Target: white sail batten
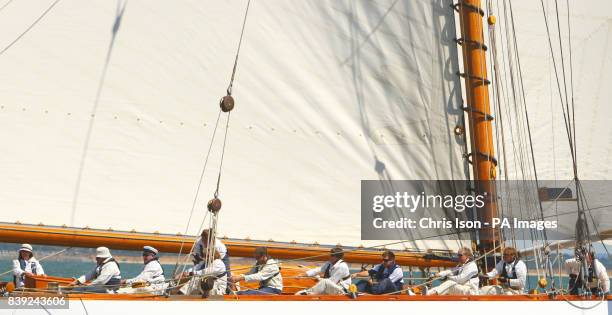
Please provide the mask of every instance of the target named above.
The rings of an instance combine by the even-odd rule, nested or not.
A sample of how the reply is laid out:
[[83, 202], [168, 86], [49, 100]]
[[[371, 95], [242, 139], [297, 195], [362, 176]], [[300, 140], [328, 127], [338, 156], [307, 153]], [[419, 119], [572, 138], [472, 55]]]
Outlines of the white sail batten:
[[[464, 142], [452, 132], [462, 119], [454, 18], [450, 1], [252, 1], [233, 90], [237, 105], [231, 115], [219, 197], [223, 202], [219, 223], [220, 235], [238, 238], [353, 245], [368, 244], [360, 241], [360, 181], [368, 179], [465, 179]], [[219, 109], [218, 100], [224, 95], [231, 73], [247, 1], [84, 1], [66, 0], [59, 3], [26, 34], [0, 56], [0, 130], [0, 221], [68, 225], [183, 234]], [[5, 47], [21, 34], [53, 2], [49, 1], [13, 2], [0, 13], [0, 46]], [[188, 233], [196, 233], [215, 187], [227, 114], [222, 114], [195, 213]], [[427, 247], [444, 248], [456, 246], [456, 241], [428, 241]]]

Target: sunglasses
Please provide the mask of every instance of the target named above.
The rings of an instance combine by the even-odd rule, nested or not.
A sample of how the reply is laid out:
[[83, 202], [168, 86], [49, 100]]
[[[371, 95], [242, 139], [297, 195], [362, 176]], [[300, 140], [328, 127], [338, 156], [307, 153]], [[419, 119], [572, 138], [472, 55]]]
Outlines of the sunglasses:
[[390, 261], [392, 261], [392, 259], [383, 259], [383, 262], [386, 263]]
[[458, 252], [457, 256], [460, 257], [465, 256], [463, 254], [459, 253]]

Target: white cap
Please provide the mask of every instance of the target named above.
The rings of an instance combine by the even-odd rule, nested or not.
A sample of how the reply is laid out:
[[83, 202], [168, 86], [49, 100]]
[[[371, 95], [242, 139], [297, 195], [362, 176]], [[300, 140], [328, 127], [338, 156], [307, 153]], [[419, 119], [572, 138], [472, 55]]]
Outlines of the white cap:
[[107, 258], [111, 257], [111, 255], [110, 250], [106, 247], [98, 247], [96, 250], [96, 258]]
[[21, 251], [26, 251], [32, 253], [33, 249], [31, 245], [29, 244], [22, 244], [20, 249], [18, 250]]
[[143, 253], [147, 253], [148, 252], [152, 253], [156, 255], [158, 254], [158, 250], [151, 246], [144, 246], [143, 249]]

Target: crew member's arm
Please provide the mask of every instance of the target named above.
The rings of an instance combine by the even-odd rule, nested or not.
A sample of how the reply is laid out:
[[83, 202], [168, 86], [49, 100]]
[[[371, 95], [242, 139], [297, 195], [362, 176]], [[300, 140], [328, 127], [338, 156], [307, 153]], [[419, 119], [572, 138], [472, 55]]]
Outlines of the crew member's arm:
[[452, 275], [454, 272], [454, 268], [449, 270], [444, 270], [439, 272], [434, 276], [438, 277], [444, 277]]
[[401, 268], [396, 268], [389, 276], [389, 280], [394, 283], [399, 280], [403, 278], [403, 272]]
[[459, 284], [464, 284], [468, 282], [471, 278], [478, 274], [478, 269], [475, 263], [471, 262], [464, 266], [460, 273], [458, 275], [454, 276], [448, 276], [448, 279], [454, 281]]
[[21, 268], [19, 262], [19, 260], [13, 260], [13, 272], [14, 276], [15, 276], [19, 279], [24, 272]]
[[610, 287], [610, 281], [605, 267], [602, 263], [597, 260], [595, 260], [595, 264], [597, 264], [596, 268], [597, 270], [597, 275], [596, 275], [600, 283], [603, 293], [609, 293]]
[[111, 263], [108, 263], [103, 266], [99, 276], [91, 282], [91, 285], [104, 285], [119, 271], [116, 263], [115, 263], [109, 262]]
[[279, 268], [277, 264], [275, 263], [271, 264], [267, 263], [260, 271], [256, 273], [250, 274], [244, 276], [244, 280], [247, 282], [253, 282], [266, 280], [270, 278], [279, 272]]
[[527, 275], [527, 268], [524, 262], [522, 261], [518, 261], [515, 267], [516, 279], [509, 279], [509, 287], [517, 289], [521, 289], [525, 288]]
[[500, 261], [495, 267], [495, 268], [490, 271], [491, 272], [486, 273], [486, 276], [489, 278], [493, 278], [502, 273], [503, 263], [503, 261]]
[[96, 273], [96, 269], [94, 268], [90, 273], [83, 275], [76, 279], [75, 284], [83, 284], [95, 278]]
[[45, 275], [44, 270], [42, 266], [38, 260], [35, 261], [36, 267], [36, 274], [39, 275]]
[[323, 268], [323, 266], [327, 266], [325, 265], [329, 263], [326, 263], [321, 266], [315, 268], [309, 269], [303, 274], [308, 277], [313, 277], [322, 272]]
[[210, 275], [215, 277], [226, 272], [226, 268], [224, 263], [220, 260], [219, 261], [218, 259], [213, 261], [212, 266], [211, 268], [207, 268], [203, 270], [204, 274], [206, 275]]
[[129, 279], [128, 279], [124, 282], [129, 285], [130, 285], [136, 282], [144, 282], [152, 280], [156, 275], [157, 277], [157, 271], [153, 266], [154, 262], [151, 262], [144, 266], [144, 268], [140, 274], [133, 278]]
[[334, 283], [339, 283], [343, 280], [342, 279], [350, 275], [350, 271], [347, 264], [345, 263], [340, 263], [342, 264], [338, 264], [334, 271], [334, 273], [330, 275], [330, 280]]
[[368, 270], [364, 270], [353, 274], [351, 276], [352, 278], [361, 277], [366, 277], [370, 275], [375, 274], [379, 269], [377, 268], [382, 268], [382, 265], [378, 264], [380, 265], [376, 265], [372, 268]]

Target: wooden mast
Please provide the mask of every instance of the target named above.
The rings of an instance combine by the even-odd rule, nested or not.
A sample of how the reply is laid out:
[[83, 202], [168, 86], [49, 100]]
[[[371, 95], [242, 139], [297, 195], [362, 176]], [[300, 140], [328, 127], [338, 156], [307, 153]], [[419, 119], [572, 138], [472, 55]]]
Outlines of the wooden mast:
[[[479, 0], [462, 0], [454, 7], [459, 11], [461, 32], [462, 38], [457, 41], [462, 47], [464, 67], [465, 72], [460, 74], [465, 80], [466, 95], [467, 99], [464, 108], [468, 115], [471, 150], [468, 156], [472, 166], [475, 194], [487, 194], [485, 206], [479, 210], [479, 220], [491, 223], [492, 219], [498, 216], [497, 211], [495, 189], [496, 165], [497, 163], [494, 154], [493, 135], [491, 122], [493, 118], [490, 114], [490, 108], [488, 86], [491, 82], [487, 79], [486, 56], [487, 48], [484, 43], [484, 32], [483, 22], [484, 12], [481, 8]], [[489, 251], [495, 248], [495, 242], [500, 240], [499, 229], [493, 229], [490, 225], [482, 228], [478, 233], [479, 243], [479, 250], [481, 254]]]
[[[0, 242], [17, 243], [93, 248], [100, 246], [105, 246], [112, 249], [133, 250], [141, 251], [144, 245], [153, 246], [162, 252], [169, 253], [189, 253], [196, 237], [190, 236], [104, 230], [17, 224], [0, 223]], [[298, 259], [316, 261], [326, 261], [329, 257], [329, 247], [305, 244], [226, 239], [222, 239], [232, 257], [252, 257], [256, 246], [267, 246], [269, 254], [275, 258], [286, 259]], [[395, 251], [397, 264], [408, 266], [429, 267], [452, 267], [457, 263], [446, 257], [407, 251]], [[347, 248], [348, 252], [344, 255], [344, 260], [351, 263], [362, 263], [373, 264], [380, 263], [382, 251], [374, 249], [354, 249]]]

